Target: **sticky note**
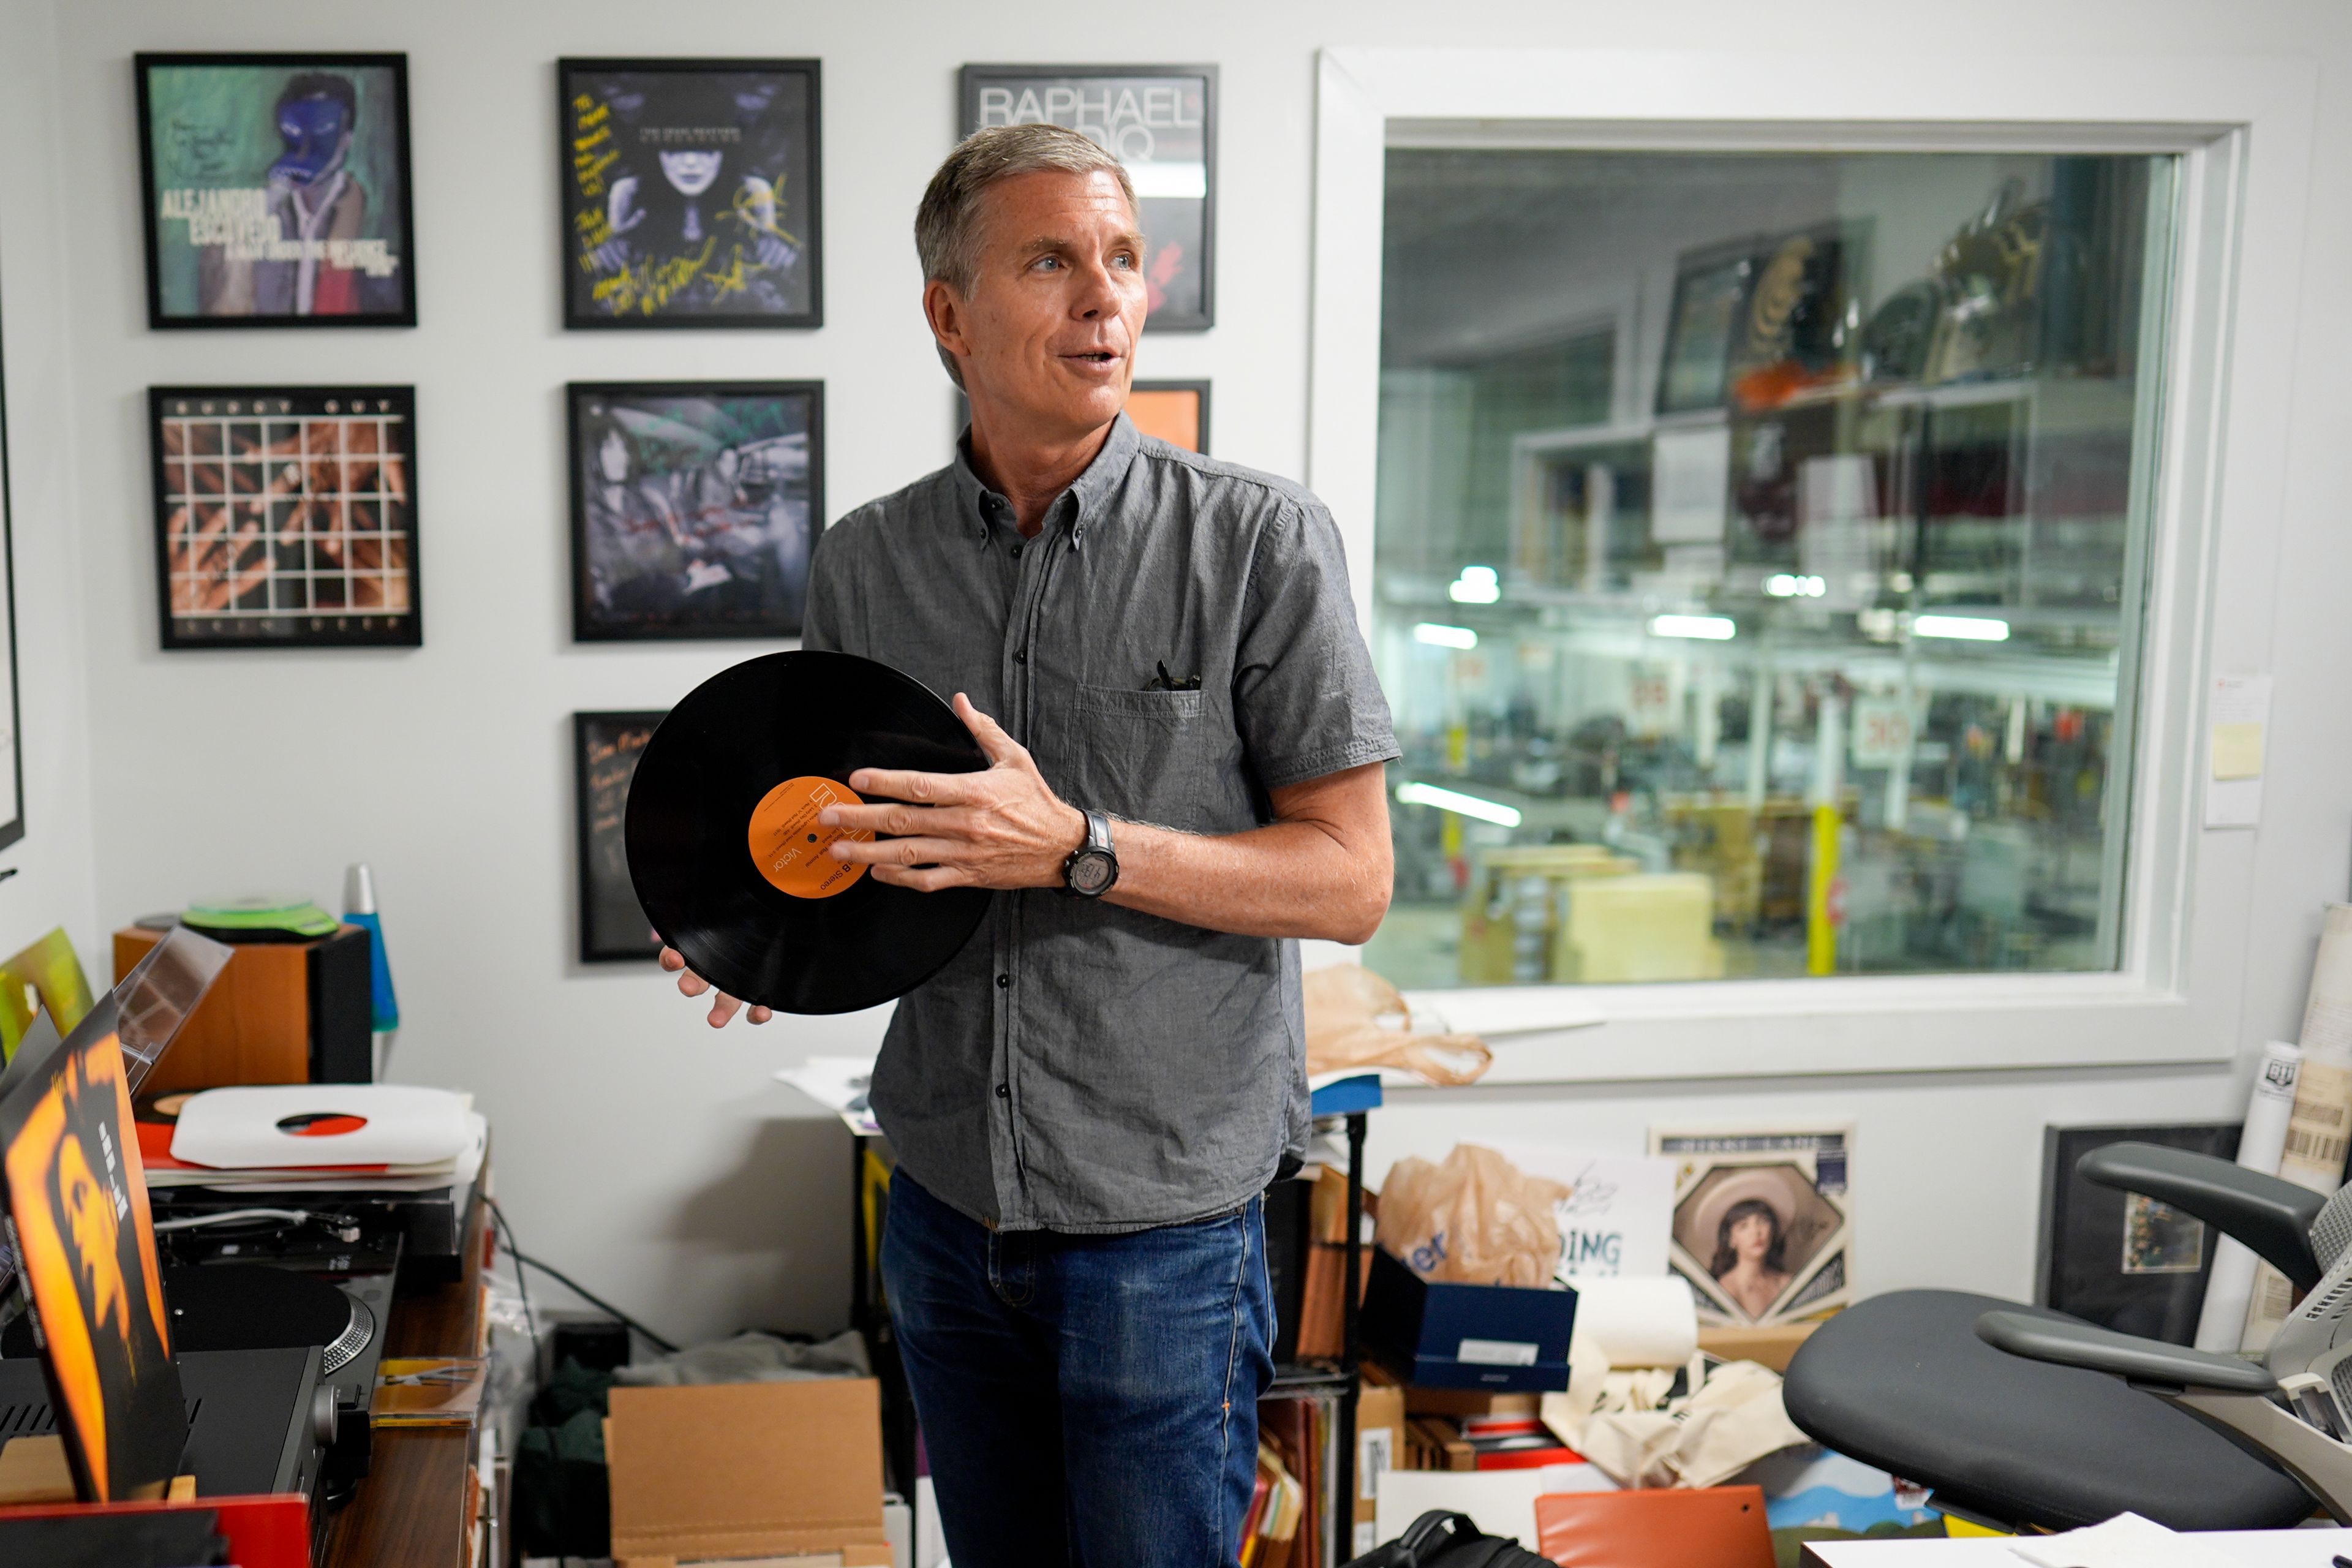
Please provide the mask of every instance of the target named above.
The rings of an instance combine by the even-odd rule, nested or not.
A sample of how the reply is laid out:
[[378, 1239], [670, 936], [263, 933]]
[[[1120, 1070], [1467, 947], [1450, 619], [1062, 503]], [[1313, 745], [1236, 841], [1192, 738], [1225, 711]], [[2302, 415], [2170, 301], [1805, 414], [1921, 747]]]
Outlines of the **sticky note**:
[[2217, 722], [2211, 726], [2212, 778], [2222, 781], [2254, 778], [2262, 775], [2265, 725], [2260, 721]]

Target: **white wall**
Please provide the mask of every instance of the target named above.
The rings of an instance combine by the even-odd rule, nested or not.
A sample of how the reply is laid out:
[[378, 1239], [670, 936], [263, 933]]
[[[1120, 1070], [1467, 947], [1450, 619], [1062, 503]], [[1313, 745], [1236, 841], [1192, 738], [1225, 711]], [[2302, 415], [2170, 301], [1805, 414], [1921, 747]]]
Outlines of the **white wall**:
[[[376, 866], [405, 1017], [397, 1075], [473, 1089], [496, 1122], [499, 1188], [524, 1243], [676, 1336], [754, 1324], [825, 1328], [845, 1315], [848, 1154], [844, 1135], [768, 1077], [803, 1054], [869, 1045], [879, 1015], [711, 1032], [647, 970], [583, 972], [573, 963], [568, 713], [578, 708], [662, 707], [750, 647], [576, 647], [567, 641], [560, 386], [573, 377], [823, 376], [829, 385], [829, 505], [834, 514], [937, 465], [948, 405], [916, 314], [910, 207], [953, 132], [952, 70], [963, 60], [1213, 59], [1223, 66], [1219, 330], [1147, 340], [1146, 374], [1213, 378], [1219, 455], [1296, 476], [1304, 460], [1313, 49], [1327, 43], [1742, 48], [1785, 56], [1792, 91], [1820, 65], [1791, 41], [1950, 63], [1955, 51], [2269, 53], [2323, 61], [2332, 88], [2352, 63], [2352, 16], [2326, 0], [2242, 5], [1987, 2], [1966, 16], [1854, 0], [1626, 6], [1523, 0], [1197, 5], [1183, 11], [985, 7], [929, 0], [829, 9], [699, 0], [339, 7], [271, 0], [57, 4], [54, 99], [42, 73], [41, 8], [18, 0], [5, 8], [8, 126], [47, 121], [62, 194], [29, 226], [5, 205], [11, 412], [19, 415], [19, 517], [72, 503], [68, 475], [32, 481], [73, 445], [78, 527], [19, 555], [23, 612], [85, 625], [97, 917], [109, 926], [208, 890], [285, 885], [331, 900], [347, 859]], [[407, 331], [156, 335], [144, 329], [130, 54], [136, 48], [404, 48], [411, 56], [422, 327]], [[824, 58], [827, 328], [815, 333], [568, 335], [559, 330], [552, 59], [597, 54], [811, 54]], [[159, 654], [140, 395], [150, 383], [348, 378], [417, 384], [426, 647], [413, 652]], [[1860, 1282], [2027, 1289], [2042, 1122], [2234, 1115], [2229, 1075], [2193, 1071], [1646, 1085], [1407, 1095], [1377, 1121], [1374, 1169], [1408, 1149], [1439, 1153], [1458, 1136], [1558, 1135], [1631, 1150], [1653, 1120], [1840, 1117], [1859, 1121]], [[2319, 900], [2343, 896], [2352, 846], [2352, 721], [2332, 673], [2352, 666], [2351, 535], [2339, 514], [2352, 453], [2332, 428], [2352, 391], [2352, 306], [2335, 280], [2351, 247], [2352, 110], [2331, 95], [2322, 115], [2277, 639], [2278, 703], [2243, 1038], [2294, 1028]], [[58, 321], [70, 321], [71, 394], [37, 416], [26, 380], [62, 362]], [[19, 260], [30, 228], [53, 228], [70, 281]], [[78, 780], [75, 740], [51, 726], [37, 767]], [[0, 193], [47, 177], [47, 161], [12, 157]], [[89, 928], [66, 875], [44, 898]], [[0, 884], [0, 920], [28, 905]]]
[[64, 925], [87, 961], [101, 933], [92, 851], [88, 704], [73, 426], [75, 381], [65, 300], [68, 247], [73, 240], [56, 77], [53, 12], [47, 0], [0, 0], [0, 143], [13, 150], [0, 163], [0, 353], [5, 353], [7, 479], [12, 504], [16, 634], [26, 834], [0, 858], [16, 875], [0, 883], [0, 953], [12, 952], [53, 927]]

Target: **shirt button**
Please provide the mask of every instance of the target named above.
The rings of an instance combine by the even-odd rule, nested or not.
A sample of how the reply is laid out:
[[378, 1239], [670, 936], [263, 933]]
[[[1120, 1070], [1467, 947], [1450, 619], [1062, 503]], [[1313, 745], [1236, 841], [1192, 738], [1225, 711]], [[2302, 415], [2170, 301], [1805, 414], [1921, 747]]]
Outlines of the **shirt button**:
[[1024, 546], [1018, 542], [1011, 546], [1010, 554], [1014, 559], [1019, 559], [1023, 553]]
[[1000, 973], [996, 978], [996, 984], [999, 989], [1010, 988], [1011, 981], [1010, 973]]
[[1014, 659], [1017, 665], [1025, 665], [1027, 661], [1027, 656], [1026, 649], [1016, 651]]
[[1009, 1085], [1000, 1084], [995, 1090], [997, 1097], [1001, 1099], [1009, 1099]]

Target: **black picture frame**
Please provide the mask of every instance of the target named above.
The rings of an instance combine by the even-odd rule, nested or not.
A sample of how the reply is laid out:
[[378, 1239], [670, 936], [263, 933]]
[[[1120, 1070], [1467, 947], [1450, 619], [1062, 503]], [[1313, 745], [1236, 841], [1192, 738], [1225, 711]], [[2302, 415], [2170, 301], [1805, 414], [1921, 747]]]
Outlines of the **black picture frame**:
[[[809, 554], [824, 521], [824, 384], [821, 381], [573, 382], [566, 389], [573, 639], [577, 642], [789, 638], [801, 635]], [[759, 410], [697, 407], [704, 404], [777, 403], [772, 418]], [[800, 479], [789, 482], [793, 435], [805, 452]], [[765, 508], [767, 538], [745, 519], [753, 508]], [[741, 463], [757, 451], [760, 472], [746, 475]], [[656, 468], [653, 464], [698, 454], [704, 458]], [[633, 552], [629, 540], [647, 537], [653, 549]]]
[[0, 823], [0, 850], [11, 847], [26, 837], [22, 710], [18, 668], [20, 641], [17, 636], [13, 542], [14, 528], [10, 458], [5, 391], [5, 372], [0, 370], [0, 618], [5, 618], [6, 638], [0, 645], [0, 656], [5, 656], [7, 710], [6, 764], [12, 783], [13, 812]]
[[[1089, 65], [967, 64], [959, 73], [959, 137], [998, 123], [1069, 122], [1122, 159], [1137, 184], [1140, 217], [1152, 248], [1146, 260], [1147, 279], [1162, 290], [1181, 277], [1185, 287], [1170, 291], [1179, 303], [1150, 311], [1144, 331], [1199, 331], [1214, 326], [1217, 102], [1219, 68], [1213, 65]], [[1155, 189], [1184, 190], [1190, 178], [1190, 159], [1157, 161], [1145, 157], [1163, 132], [1178, 132], [1180, 153], [1193, 130], [1198, 132], [1200, 195], [1154, 195]], [[1116, 84], [1106, 89], [1127, 96], [1106, 98], [1104, 120], [1088, 121], [1080, 83]], [[1197, 233], [1198, 254], [1167, 279], [1157, 279], [1153, 270]], [[1184, 91], [1196, 88], [1200, 103], [1197, 125], [1183, 125]], [[1081, 94], [1076, 105], [1054, 101], [1055, 92]], [[1166, 176], [1139, 175], [1139, 165], [1166, 169]], [[1158, 96], [1174, 89], [1175, 102], [1163, 106]], [[986, 96], [1000, 89], [1013, 95], [1004, 101]]]
[[[134, 57], [148, 318], [152, 330], [401, 328], [417, 324], [417, 296], [406, 56], [402, 53], [268, 52], [264, 53], [141, 53]], [[188, 224], [192, 217], [214, 227], [254, 219], [257, 205], [277, 224], [270, 163], [254, 171], [257, 105], [262, 136], [276, 129], [278, 97], [299, 74], [340, 75], [359, 108], [359, 126], [380, 89], [391, 116], [388, 140], [368, 139], [362, 172], [353, 173], [354, 140], [329, 167], [360, 195], [362, 228], [383, 226], [374, 216], [379, 205], [397, 221], [397, 235], [316, 236], [325, 243], [383, 241], [384, 256], [367, 254], [333, 286], [373, 301], [368, 309], [210, 311], [203, 307], [208, 274], [202, 255], [192, 255], [195, 309], [172, 299], [186, 292], [184, 253], [198, 249], [190, 240], [168, 251], [164, 222]], [[159, 168], [157, 115], [182, 112], [178, 95], [160, 103], [154, 73], [184, 69], [256, 72], [255, 87], [270, 98], [244, 106], [245, 168], [222, 171], [219, 184], [179, 185], [239, 156], [229, 146], [236, 133], [226, 122], [198, 123], [192, 133], [174, 120], [165, 139], [189, 167]], [[215, 266], [247, 269], [209, 275], [230, 300], [247, 290], [256, 301], [285, 286], [301, 297], [304, 259], [223, 257]], [[395, 190], [388, 202], [368, 186], [385, 178], [379, 163], [389, 160]], [[384, 73], [381, 88], [365, 92], [344, 73]], [[396, 288], [387, 290], [375, 268], [388, 259]], [[168, 193], [184, 211], [168, 218], [162, 211]], [[259, 270], [282, 265], [295, 268], [292, 275]], [[309, 274], [313, 304], [321, 275]], [[281, 153], [280, 163], [299, 155], [290, 149]]]
[[[591, 331], [814, 329], [823, 326], [822, 63], [816, 58], [564, 58], [556, 62], [561, 265], [565, 330]], [[737, 174], [733, 192], [746, 200], [720, 199], [707, 229], [699, 198], [729, 174], [722, 159], [706, 185], [690, 194], [672, 182], [664, 188], [686, 203], [677, 213], [632, 203], [637, 222], [615, 232], [612, 217], [625, 178], [642, 190], [659, 166], [644, 159], [656, 132], [709, 129], [719, 141], [755, 130], [763, 143], [748, 156], [777, 160]], [[702, 125], [638, 125], [635, 152], [625, 145], [625, 109], [634, 100], [640, 114], [694, 113], [693, 89], [700, 85], [726, 100]], [[749, 84], [715, 79], [774, 78], [766, 89], [787, 102], [777, 123], [763, 127], [751, 115]], [[663, 256], [695, 258], [693, 272], [670, 296], [645, 285]], [[678, 225], [675, 253], [626, 235]], [[756, 308], [729, 308], [732, 294], [762, 296]], [[720, 246], [722, 222], [741, 225], [744, 235]], [[709, 148], [679, 147], [675, 152], [711, 153]]]
[[[1136, 395], [1189, 395], [1195, 399], [1195, 439], [1188, 448], [1204, 456], [1210, 454], [1212, 387], [1208, 380], [1137, 380], [1130, 384], [1128, 411], [1140, 430], [1145, 427], [1145, 420], [1136, 416], [1134, 399]], [[1162, 438], [1174, 439], [1155, 429], [1145, 429], [1145, 434], [1160, 434]]]
[[1677, 258], [1675, 281], [1661, 357], [1654, 407], [1659, 416], [1705, 412], [1724, 407], [1728, 396], [1728, 374], [1733, 344], [1743, 326], [1763, 239], [1751, 236], [1685, 252]]
[[2193, 1342], [2220, 1233], [2153, 1200], [2091, 1184], [2074, 1173], [2076, 1164], [2090, 1151], [2121, 1142], [2148, 1142], [2234, 1161], [2242, 1128], [2240, 1122], [2120, 1124], [2045, 1128], [2035, 1300], [2107, 1329], [2186, 1345]]
[[[151, 386], [148, 400], [161, 647], [167, 650], [353, 647], [420, 647], [423, 640], [415, 389], [391, 385], [261, 386]], [[394, 460], [354, 464], [353, 456]]]
[[[662, 945], [637, 900], [625, 857], [625, 809], [628, 787], [645, 744], [667, 715], [667, 710], [576, 711], [572, 716], [572, 757], [575, 786], [578, 956], [583, 964], [652, 962]], [[633, 919], [645, 931], [642, 943], [624, 936]]]

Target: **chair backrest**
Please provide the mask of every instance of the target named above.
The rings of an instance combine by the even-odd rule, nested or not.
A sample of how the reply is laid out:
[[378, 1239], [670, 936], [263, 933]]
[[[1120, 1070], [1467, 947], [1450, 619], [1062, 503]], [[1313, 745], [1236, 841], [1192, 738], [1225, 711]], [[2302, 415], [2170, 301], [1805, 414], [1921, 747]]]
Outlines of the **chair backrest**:
[[2315, 1257], [2324, 1270], [2330, 1269], [2348, 1253], [2352, 1253], [2352, 1184], [2337, 1191], [2323, 1208], [2308, 1232]]
[[2334, 1401], [2338, 1429], [2352, 1432], [2352, 1185], [2347, 1185], [2328, 1200], [2308, 1230], [2313, 1253], [2323, 1272], [2319, 1282], [2295, 1305], [2268, 1348], [2263, 1363], [2272, 1374], [2281, 1379], [2307, 1372], [2326, 1381]]

